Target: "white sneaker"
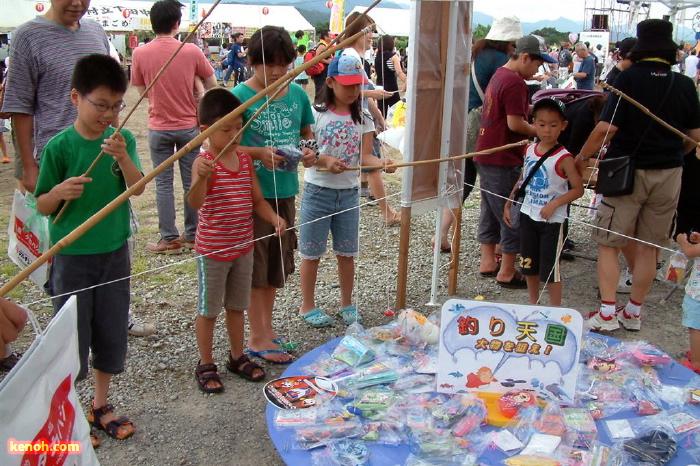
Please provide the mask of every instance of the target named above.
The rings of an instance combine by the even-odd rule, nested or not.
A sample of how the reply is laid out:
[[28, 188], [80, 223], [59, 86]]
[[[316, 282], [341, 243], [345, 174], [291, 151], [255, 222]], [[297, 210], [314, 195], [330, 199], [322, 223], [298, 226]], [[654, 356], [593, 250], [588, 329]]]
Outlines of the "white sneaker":
[[613, 331], [619, 329], [619, 323], [617, 318], [615, 314], [609, 317], [605, 317], [598, 311], [592, 311], [585, 320], [585, 326], [589, 329], [595, 331], [602, 331], [606, 332]]
[[129, 311], [128, 332], [130, 335], [142, 337], [151, 335], [156, 333], [156, 328], [153, 324], [149, 323], [143, 323], [139, 320]]
[[625, 268], [621, 273], [617, 288], [617, 293], [630, 293], [632, 284], [632, 275], [629, 268]]
[[624, 307], [618, 307], [617, 318], [620, 324], [628, 331], [636, 332], [641, 330], [641, 315], [637, 316], [631, 315], [627, 313]]

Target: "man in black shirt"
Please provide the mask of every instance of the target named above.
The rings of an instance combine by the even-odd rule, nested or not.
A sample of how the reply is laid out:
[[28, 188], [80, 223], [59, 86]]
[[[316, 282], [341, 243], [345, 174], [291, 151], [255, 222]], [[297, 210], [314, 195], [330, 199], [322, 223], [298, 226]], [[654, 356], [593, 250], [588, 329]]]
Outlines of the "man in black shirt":
[[[667, 245], [678, 200], [684, 154], [695, 147], [669, 131], [629, 102], [614, 94], [609, 97], [598, 124], [576, 158], [581, 173], [586, 161], [600, 149], [607, 140], [611, 142], [605, 157], [631, 156], [634, 164], [634, 191], [628, 195], [604, 198], [597, 212], [592, 237], [599, 245], [598, 274], [601, 303], [600, 310], [589, 315], [588, 327], [595, 330], [610, 331], [618, 329], [621, 323], [628, 331], [638, 331], [641, 326], [641, 307], [653, 281], [656, 270], [656, 245]], [[672, 25], [668, 21], [652, 19], [640, 22], [637, 27], [637, 44], [631, 49], [630, 59], [635, 63], [619, 74], [615, 81], [615, 87], [647, 108], [665, 122], [696, 140], [700, 140], [700, 105], [692, 79], [671, 70], [677, 47], [672, 38]], [[619, 278], [618, 252], [631, 239], [638, 239], [635, 245], [633, 275], [630, 299], [626, 306], [616, 307], [616, 289]]]

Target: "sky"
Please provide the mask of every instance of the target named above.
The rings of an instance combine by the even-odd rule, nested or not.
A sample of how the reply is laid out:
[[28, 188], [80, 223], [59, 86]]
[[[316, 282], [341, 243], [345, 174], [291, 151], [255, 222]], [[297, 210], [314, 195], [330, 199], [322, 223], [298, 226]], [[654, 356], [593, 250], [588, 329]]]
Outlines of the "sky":
[[[582, 21], [585, 17], [590, 17], [590, 13], [585, 15], [586, 0], [474, 0], [474, 10], [495, 17], [514, 15], [524, 22], [536, 22], [542, 20], [554, 20], [562, 17], [576, 21]], [[668, 10], [660, 4], [655, 2], [652, 6], [652, 17], [660, 17]], [[588, 8], [600, 8], [609, 2], [604, 0], [588, 0]], [[408, 4], [411, 0], [393, 0], [399, 3], [404, 3]]]

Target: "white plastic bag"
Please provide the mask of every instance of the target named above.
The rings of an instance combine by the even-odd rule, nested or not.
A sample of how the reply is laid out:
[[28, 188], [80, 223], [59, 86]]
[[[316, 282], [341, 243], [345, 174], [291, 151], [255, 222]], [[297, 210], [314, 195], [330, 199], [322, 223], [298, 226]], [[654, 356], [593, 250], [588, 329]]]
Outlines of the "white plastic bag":
[[[47, 217], [38, 213], [36, 209], [36, 201], [31, 193], [24, 195], [19, 191], [15, 189], [10, 219], [8, 227], [9, 242], [8, 247], [8, 255], [12, 261], [22, 269], [26, 268], [50, 248], [49, 221]], [[50, 261], [41, 266], [30, 275], [31, 280], [41, 288], [42, 290], [48, 278], [48, 269]]]
[[[81, 408], [74, 385], [80, 366], [78, 352], [77, 317], [77, 298], [72, 296], [44, 330], [38, 336], [16, 365], [0, 384], [0, 444], [4, 446], [0, 451], [0, 463], [4, 466], [23, 465], [92, 465], [99, 464], [94, 452], [89, 435], [90, 429]], [[38, 448], [40, 453], [26, 453], [26, 447]], [[80, 445], [80, 453], [67, 453], [74, 446]], [[47, 452], [55, 447], [58, 451]]]

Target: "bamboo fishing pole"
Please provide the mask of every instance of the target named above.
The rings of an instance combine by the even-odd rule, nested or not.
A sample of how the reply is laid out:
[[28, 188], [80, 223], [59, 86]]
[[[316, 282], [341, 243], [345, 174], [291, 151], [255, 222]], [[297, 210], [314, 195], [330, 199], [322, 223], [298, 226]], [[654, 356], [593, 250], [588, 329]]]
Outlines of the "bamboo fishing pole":
[[[139, 181], [127, 189], [120, 195], [97, 212], [59, 241], [52, 247], [0, 288], [0, 296], [4, 296], [57, 253], [64, 248], [71, 244], [139, 190], [182, 157], [197, 147], [214, 132], [232, 120], [242, 115], [244, 111], [268, 94], [275, 91], [280, 86], [299, 74], [332, 54], [335, 51], [329, 48], [312, 59], [296, 68], [262, 90], [194, 138], [186, 145], [148, 173]], [[349, 45], [362, 35], [371, 32], [371, 25], [341, 42], [338, 47]]]
[[[173, 53], [164, 64], [130, 110], [120, 124], [111, 138], [114, 138], [123, 128], [138, 107], [161, 76], [181, 50], [185, 46], [207, 18], [210, 16], [214, 9], [222, 0], [217, 0], [197, 24], [188, 34]], [[104, 154], [104, 150], [101, 150], [93, 162], [82, 176], [87, 177], [92, 171]], [[63, 204], [61, 209], [52, 223], [56, 224], [63, 215], [70, 204], [70, 199]]]
[[655, 121], [684, 140], [690, 142], [697, 147], [700, 147], [700, 142], [694, 140], [684, 133], [670, 125], [655, 115], [643, 105], [623, 92], [606, 83], [601, 82], [602, 87], [618, 95], [636, 107]]
[[[288, 79], [288, 81], [279, 87], [248, 120], [248, 121], [236, 134], [233, 139], [226, 144], [221, 150], [217, 156], [213, 159], [212, 163], [216, 163], [220, 159], [245, 131], [250, 125], [270, 103], [270, 102], [275, 100], [276, 98], [287, 85], [293, 81], [294, 75]], [[375, 0], [371, 5], [348, 25], [349, 26], [367, 16], [367, 13], [375, 6], [381, 2], [381, 0]], [[327, 51], [330, 50], [334, 53], [336, 49], [332, 47], [338, 42], [344, 31], [339, 34], [328, 44]], [[189, 198], [192, 191], [202, 180], [202, 178], [198, 178], [194, 185], [192, 185], [184, 197], [185, 201]], [[374, 22], [368, 26], [369, 27], [374, 26]], [[365, 27], [363, 31], [368, 30]], [[352, 36], [357, 38], [357, 35]]]
[[[401, 163], [389, 165], [390, 168], [400, 168], [455, 161], [466, 159], [482, 155], [486, 155], [501, 151], [523, 146], [529, 144], [530, 140], [521, 140], [521, 141], [493, 148], [471, 153], [463, 154], [456, 156], [435, 159]], [[345, 167], [345, 171], [369, 170], [376, 170], [383, 169], [384, 165], [380, 166], [374, 165], [370, 166]], [[326, 168], [319, 168], [318, 171], [326, 172], [330, 171]]]

